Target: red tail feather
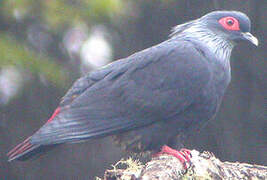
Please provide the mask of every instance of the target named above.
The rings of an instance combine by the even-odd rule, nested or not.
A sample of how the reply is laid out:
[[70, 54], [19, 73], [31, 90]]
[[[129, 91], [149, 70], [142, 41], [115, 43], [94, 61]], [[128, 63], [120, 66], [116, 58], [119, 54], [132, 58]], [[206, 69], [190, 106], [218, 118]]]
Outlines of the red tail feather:
[[[17, 159], [21, 159], [28, 155], [30, 155], [34, 150], [43, 149], [38, 147], [40, 147], [40, 145], [34, 145], [30, 143], [30, 138], [32, 137], [29, 137], [21, 143], [19, 144], [9, 152], [7, 154], [9, 162], [10, 161]], [[54, 112], [52, 116], [48, 119], [47, 123], [51, 122], [58, 114], [60, 112], [60, 108], [58, 107]]]
[[13, 159], [17, 159], [22, 156], [26, 154], [34, 149], [35, 149], [40, 146], [39, 145], [37, 146], [32, 145], [29, 141], [30, 137], [26, 139], [26, 140], [19, 144], [9, 152], [7, 154], [9, 162], [10, 161], [15, 160]]

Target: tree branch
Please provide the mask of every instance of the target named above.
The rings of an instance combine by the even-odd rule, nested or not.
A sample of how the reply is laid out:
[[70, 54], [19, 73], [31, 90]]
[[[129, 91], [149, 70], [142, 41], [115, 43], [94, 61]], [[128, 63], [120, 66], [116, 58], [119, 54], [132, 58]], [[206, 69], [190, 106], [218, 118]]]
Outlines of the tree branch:
[[[263, 166], [236, 162], [235, 163], [229, 162], [222, 162], [218, 159], [210, 152], [205, 152], [201, 153], [193, 149], [191, 152], [192, 155], [190, 168], [186, 171], [180, 161], [176, 158], [172, 156], [168, 155], [162, 155], [155, 157], [144, 165], [138, 161], [135, 161], [131, 158], [127, 160], [122, 160], [113, 166], [115, 168], [112, 170], [106, 170], [104, 177], [104, 180], [158, 180], [162, 179], [166, 180], [181, 179], [243, 179], [267, 179], [267, 167]], [[119, 168], [117, 167], [124, 165], [127, 168]]]

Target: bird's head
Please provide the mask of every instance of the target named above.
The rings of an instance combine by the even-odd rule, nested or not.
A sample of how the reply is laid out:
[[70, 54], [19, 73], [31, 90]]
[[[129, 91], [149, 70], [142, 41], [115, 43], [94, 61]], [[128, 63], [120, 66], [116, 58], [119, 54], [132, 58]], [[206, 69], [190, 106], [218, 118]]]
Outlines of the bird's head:
[[247, 41], [257, 46], [258, 42], [257, 38], [253, 36], [250, 32], [251, 28], [251, 23], [249, 18], [244, 13], [236, 11], [214, 11], [207, 14], [198, 19], [174, 27], [172, 32], [171, 37], [181, 37], [193, 41], [197, 41], [204, 44], [216, 54], [219, 59], [229, 59], [230, 57], [231, 51], [235, 44], [240, 41]]
[[192, 33], [200, 36], [205, 34], [209, 34], [212, 39], [212, 35], [215, 37], [219, 37], [226, 41], [233, 43], [244, 40], [248, 41], [257, 46], [258, 42], [257, 38], [253, 36], [250, 32], [251, 28], [251, 24], [250, 20], [247, 15], [241, 12], [235, 11], [214, 11], [207, 14], [198, 19], [189, 22], [181, 25], [179, 25], [173, 28], [172, 36], [178, 35], [182, 33]]
[[199, 22], [202, 23], [209, 29], [216, 34], [233, 43], [244, 40], [248, 41], [257, 46], [258, 45], [258, 41], [256, 37], [255, 37], [250, 33], [251, 29], [251, 23], [249, 18], [243, 13], [236, 11], [216, 11], [208, 14], [199, 19]]

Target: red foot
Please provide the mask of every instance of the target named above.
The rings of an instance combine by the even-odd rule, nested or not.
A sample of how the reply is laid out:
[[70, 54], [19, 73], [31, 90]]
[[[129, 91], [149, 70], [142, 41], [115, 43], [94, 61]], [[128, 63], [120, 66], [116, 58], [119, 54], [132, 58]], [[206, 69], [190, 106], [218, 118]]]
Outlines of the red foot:
[[165, 145], [164, 145], [159, 153], [158, 153], [153, 156], [158, 156], [162, 154], [168, 154], [173, 156], [180, 160], [180, 161], [183, 165], [185, 169], [188, 169], [187, 164], [187, 163], [191, 164], [190, 158], [192, 157], [190, 150], [186, 149], [182, 149], [179, 151], [176, 150], [169, 147]]

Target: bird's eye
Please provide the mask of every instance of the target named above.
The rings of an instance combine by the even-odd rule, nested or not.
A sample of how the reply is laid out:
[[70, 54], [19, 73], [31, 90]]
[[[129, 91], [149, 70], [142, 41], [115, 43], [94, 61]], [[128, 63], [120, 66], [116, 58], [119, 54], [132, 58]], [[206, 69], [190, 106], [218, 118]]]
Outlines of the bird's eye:
[[237, 19], [233, 17], [224, 17], [220, 19], [219, 22], [223, 27], [224, 29], [234, 31], [238, 31], [240, 30], [239, 23]]
[[227, 25], [232, 26], [234, 23], [233, 19], [230, 18], [226, 20]]

